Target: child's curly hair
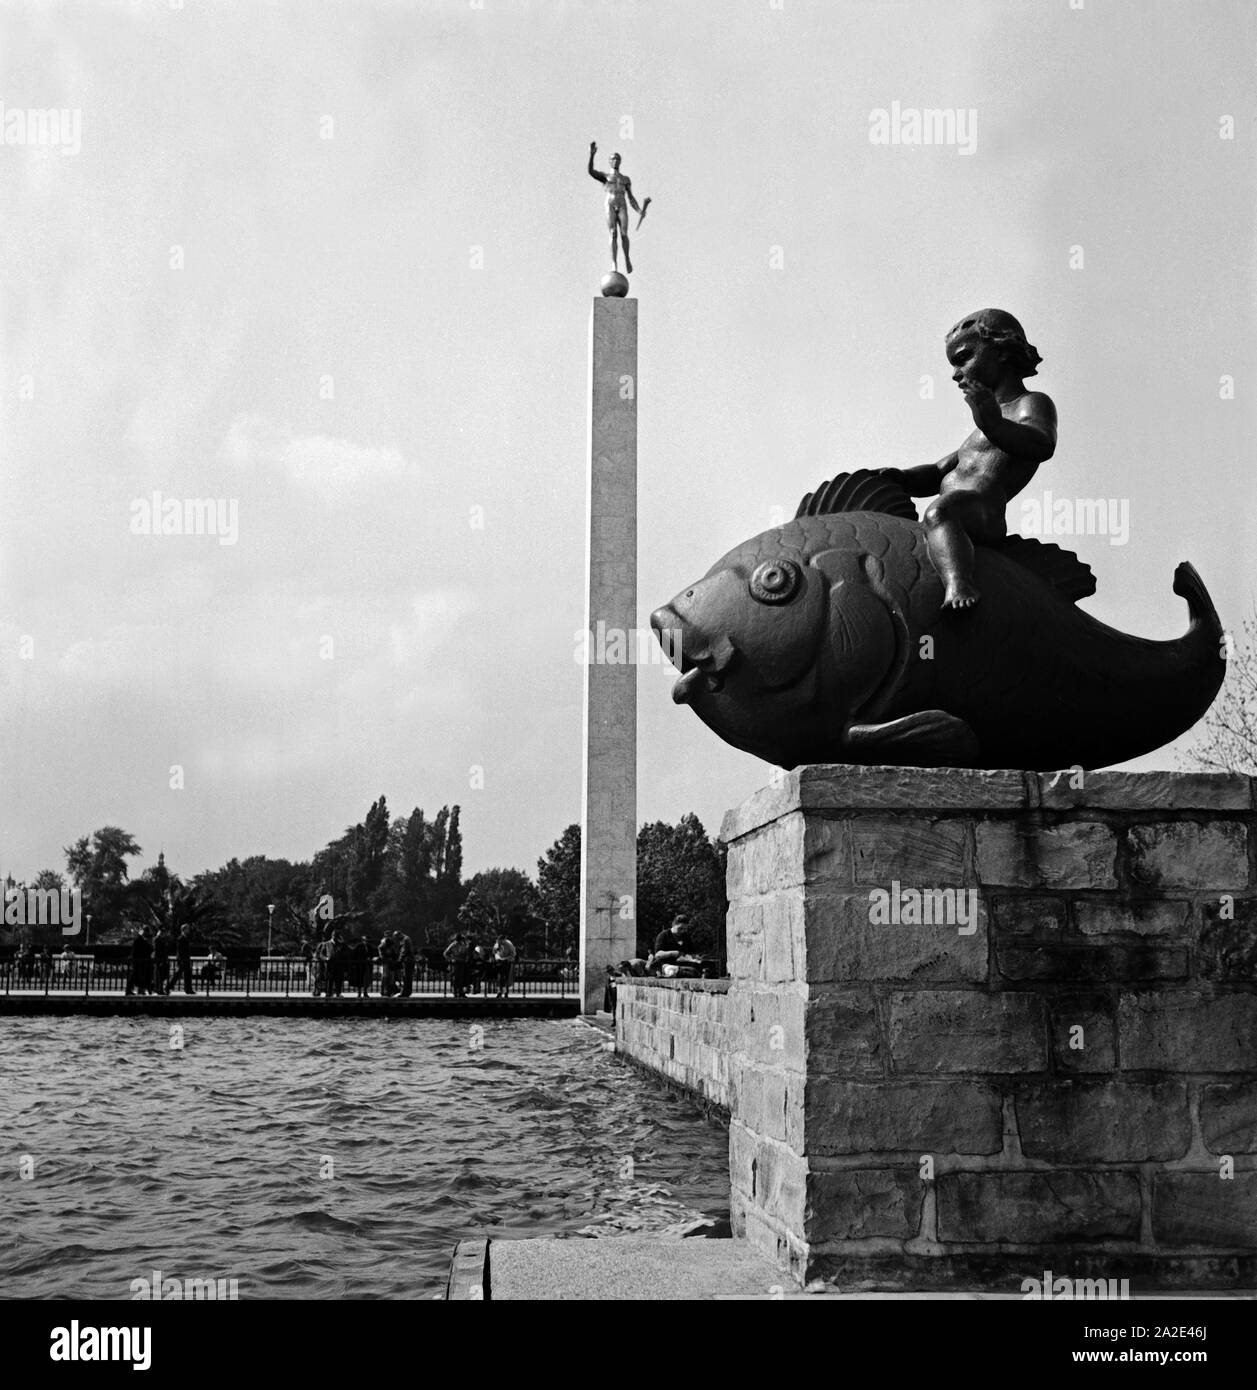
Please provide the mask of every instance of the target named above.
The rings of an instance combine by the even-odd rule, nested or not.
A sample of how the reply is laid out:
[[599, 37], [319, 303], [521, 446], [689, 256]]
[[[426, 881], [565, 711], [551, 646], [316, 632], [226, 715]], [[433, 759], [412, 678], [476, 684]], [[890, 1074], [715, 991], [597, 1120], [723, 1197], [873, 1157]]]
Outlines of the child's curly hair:
[[1036, 349], [1028, 343], [1023, 327], [1010, 313], [997, 309], [983, 309], [967, 315], [950, 329], [945, 339], [949, 342], [962, 333], [970, 332], [1000, 349], [1011, 367], [1023, 378], [1037, 374], [1037, 366], [1043, 359]]

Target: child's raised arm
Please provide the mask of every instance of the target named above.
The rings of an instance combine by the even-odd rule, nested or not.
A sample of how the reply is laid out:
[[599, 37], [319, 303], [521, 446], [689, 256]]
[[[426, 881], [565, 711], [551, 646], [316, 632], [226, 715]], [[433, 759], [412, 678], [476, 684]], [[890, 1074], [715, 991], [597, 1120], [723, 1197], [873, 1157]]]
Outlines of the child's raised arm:
[[1005, 414], [992, 390], [978, 383], [969, 381], [961, 386], [975, 423], [991, 442], [1010, 456], [1040, 463], [1054, 456], [1057, 439], [1057, 417], [1054, 403], [1045, 393], [1026, 392], [1010, 405]]

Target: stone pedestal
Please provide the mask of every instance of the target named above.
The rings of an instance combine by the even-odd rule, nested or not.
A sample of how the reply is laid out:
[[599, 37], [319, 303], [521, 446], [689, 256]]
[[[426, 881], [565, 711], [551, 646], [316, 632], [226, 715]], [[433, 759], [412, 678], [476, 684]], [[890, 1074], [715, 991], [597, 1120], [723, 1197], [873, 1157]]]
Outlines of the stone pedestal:
[[1257, 1286], [1257, 894], [1254, 890], [1254, 784], [1249, 778], [1159, 773], [1058, 774], [813, 766], [786, 775], [726, 817], [728, 892], [730, 1144], [734, 1230], [806, 1278], [879, 1288], [988, 1287], [1016, 1295], [1030, 1280], [1129, 1279], [1131, 1294], [1156, 1287], [1229, 1288]]
[[581, 975], [584, 1012], [602, 1009], [608, 967], [636, 954], [636, 575], [637, 299], [594, 298], [590, 334], [590, 429], [587, 530], [587, 577], [581, 888]]

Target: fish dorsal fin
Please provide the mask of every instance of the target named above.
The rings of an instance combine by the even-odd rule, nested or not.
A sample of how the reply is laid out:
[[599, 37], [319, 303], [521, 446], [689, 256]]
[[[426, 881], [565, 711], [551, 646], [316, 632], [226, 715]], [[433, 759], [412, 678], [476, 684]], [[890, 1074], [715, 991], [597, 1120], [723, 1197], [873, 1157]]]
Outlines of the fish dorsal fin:
[[1011, 535], [991, 548], [998, 549], [1010, 559], [1042, 578], [1064, 597], [1074, 602], [1096, 593], [1096, 580], [1089, 566], [1080, 560], [1077, 555], [1051, 542], [1042, 542], [1033, 538]]
[[799, 505], [795, 516], [817, 516], [842, 512], [869, 511], [884, 513], [913, 521], [918, 521], [916, 510], [908, 494], [893, 476], [882, 472], [861, 469], [848, 474], [838, 474], [833, 479], [818, 486], [815, 492], [806, 494]]

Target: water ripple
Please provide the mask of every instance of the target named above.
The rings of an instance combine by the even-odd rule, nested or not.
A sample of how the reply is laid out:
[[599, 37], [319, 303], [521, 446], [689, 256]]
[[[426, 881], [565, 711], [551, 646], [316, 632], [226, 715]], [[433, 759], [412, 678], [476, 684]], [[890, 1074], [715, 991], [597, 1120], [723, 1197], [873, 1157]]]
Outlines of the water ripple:
[[[727, 1141], [723, 1132], [606, 1052], [602, 1038], [574, 1021], [492, 1020], [475, 1035], [459, 1020], [188, 1019], [178, 1049], [167, 1018], [33, 1018], [4, 1020], [0, 1048], [0, 1297], [126, 1299], [137, 1277], [238, 1278], [241, 1298], [428, 1298], [443, 1288], [454, 1242], [477, 1234], [594, 1236], [659, 1229], [728, 1211]], [[28, 1157], [35, 1176], [21, 1176]]]

